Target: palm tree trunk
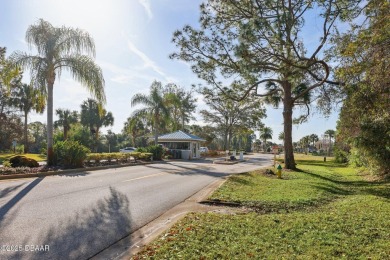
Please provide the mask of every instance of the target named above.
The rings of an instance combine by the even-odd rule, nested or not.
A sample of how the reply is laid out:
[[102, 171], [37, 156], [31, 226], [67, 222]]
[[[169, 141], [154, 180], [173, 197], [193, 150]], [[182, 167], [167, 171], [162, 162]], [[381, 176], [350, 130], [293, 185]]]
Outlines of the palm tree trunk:
[[28, 136], [27, 138], [28, 132], [27, 123], [28, 119], [28, 117], [27, 119], [28, 113], [25, 112], [24, 115], [24, 153], [27, 153], [28, 151]]
[[98, 152], [98, 148], [99, 136], [99, 127], [96, 127], [95, 140], [95, 147], [94, 149], [96, 154]]
[[292, 117], [293, 101], [291, 97], [291, 85], [290, 83], [285, 81], [283, 85], [284, 93], [283, 106], [284, 104], [283, 116], [284, 122], [285, 144], [285, 155], [284, 153], [285, 161], [285, 168], [288, 169], [295, 169], [295, 163], [293, 151], [292, 138]]
[[64, 127], [64, 140], [67, 140], [67, 137], [68, 129], [65, 125]]
[[154, 129], [155, 133], [155, 139], [154, 137], [155, 140], [154, 141], [155, 145], [158, 145], [158, 133], [159, 135], [158, 131], [157, 120], [155, 120], [155, 124], [154, 128], [156, 129]]
[[53, 78], [48, 81], [48, 86], [47, 107], [47, 164], [48, 166], [52, 166], [55, 164], [54, 160], [53, 139], [53, 91], [54, 81], [55, 75]]

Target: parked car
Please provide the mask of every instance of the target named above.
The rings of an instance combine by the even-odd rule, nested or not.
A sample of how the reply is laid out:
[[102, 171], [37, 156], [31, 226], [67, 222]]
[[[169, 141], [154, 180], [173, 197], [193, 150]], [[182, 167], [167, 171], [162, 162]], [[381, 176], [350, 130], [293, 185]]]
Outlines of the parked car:
[[201, 153], [206, 153], [210, 150], [206, 147], [200, 147], [200, 149], [199, 149]]
[[136, 148], [132, 147], [126, 147], [124, 148], [119, 150], [120, 152], [125, 153], [135, 152]]

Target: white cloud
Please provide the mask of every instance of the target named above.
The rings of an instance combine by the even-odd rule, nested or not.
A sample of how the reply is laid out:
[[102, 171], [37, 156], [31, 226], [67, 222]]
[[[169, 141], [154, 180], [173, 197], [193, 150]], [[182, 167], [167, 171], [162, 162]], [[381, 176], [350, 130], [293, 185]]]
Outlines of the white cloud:
[[152, 20], [153, 14], [151, 10], [151, 5], [149, 0], [138, 0], [138, 2], [145, 10], [150, 21], [151, 18]]
[[176, 79], [165, 74], [159, 66], [151, 59], [144, 53], [140, 50], [129, 40], [128, 41], [128, 47], [130, 51], [136, 55], [142, 60], [144, 69], [145, 68], [149, 68], [151, 69], [158, 74], [163, 77], [164, 81], [169, 82], [174, 82], [177, 80]]

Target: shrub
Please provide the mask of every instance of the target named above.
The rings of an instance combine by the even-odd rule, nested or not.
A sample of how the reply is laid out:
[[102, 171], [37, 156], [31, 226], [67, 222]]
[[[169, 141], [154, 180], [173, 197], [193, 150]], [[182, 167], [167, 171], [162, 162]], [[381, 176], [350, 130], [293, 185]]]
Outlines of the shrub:
[[131, 157], [133, 157], [136, 162], [139, 158], [140, 159], [141, 152], [132, 152], [130, 153], [129, 153]]
[[162, 160], [163, 154], [164, 156], [164, 151], [163, 147], [162, 147], [158, 145], [151, 145], [153, 146], [149, 146], [146, 148], [148, 153], [152, 153], [153, 155], [153, 160]]
[[3, 167], [8, 167], [6, 168], [12, 167], [11, 163], [7, 160], [3, 162]]
[[136, 150], [136, 152], [144, 153], [148, 152], [147, 148], [143, 147], [138, 147]]
[[151, 153], [141, 153], [139, 157], [139, 158], [143, 160], [150, 161], [152, 158], [153, 154]]
[[93, 162], [98, 163], [103, 159], [103, 155], [99, 153], [89, 153], [86, 158], [86, 162], [87, 160], [90, 164], [91, 161], [95, 161]]
[[82, 167], [84, 161], [87, 157], [87, 155], [90, 151], [88, 148], [80, 144], [76, 141], [58, 141], [54, 146], [54, 156], [55, 162], [57, 165], [61, 165], [68, 168], [73, 168]]
[[10, 163], [12, 167], [31, 167], [29, 168], [35, 167], [39, 167], [39, 163], [35, 160], [30, 158], [28, 158], [24, 156], [21, 156], [17, 155], [19, 156], [14, 156], [10, 158], [9, 163]]
[[339, 163], [347, 163], [348, 161], [349, 154], [348, 152], [343, 150], [336, 147], [335, 147], [334, 151], [335, 161]]

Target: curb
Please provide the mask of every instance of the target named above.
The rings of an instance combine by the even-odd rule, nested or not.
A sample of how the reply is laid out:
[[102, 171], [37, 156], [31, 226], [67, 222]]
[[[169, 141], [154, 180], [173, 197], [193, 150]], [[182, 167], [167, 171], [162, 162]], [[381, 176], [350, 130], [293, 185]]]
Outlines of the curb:
[[135, 166], [152, 164], [157, 163], [154, 161], [152, 162], [142, 162], [134, 164], [109, 165], [102, 166], [98, 166], [86, 168], [80, 168], [64, 170], [35, 173], [18, 174], [0, 175], [0, 180], [18, 179], [23, 178], [27, 178], [42, 177], [58, 175], [70, 174], [80, 172], [86, 172], [114, 168], [118, 168]]

